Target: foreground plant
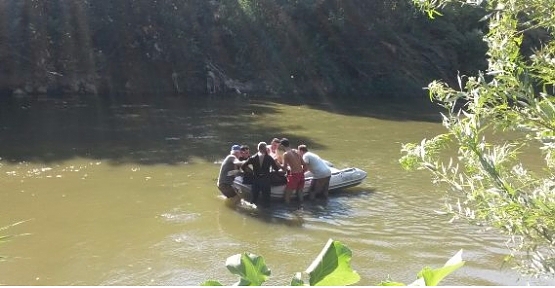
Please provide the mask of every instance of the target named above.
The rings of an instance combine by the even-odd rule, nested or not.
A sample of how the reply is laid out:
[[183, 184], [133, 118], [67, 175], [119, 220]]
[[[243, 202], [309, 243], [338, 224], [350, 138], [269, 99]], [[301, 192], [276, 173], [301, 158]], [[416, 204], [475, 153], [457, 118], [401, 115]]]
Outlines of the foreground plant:
[[[289, 284], [291, 286], [343, 286], [355, 284], [360, 280], [359, 274], [351, 268], [350, 263], [352, 256], [351, 250], [340, 242], [329, 239], [324, 248], [304, 273], [300, 272], [295, 273]], [[263, 257], [249, 253], [243, 253], [229, 257], [226, 262], [226, 266], [230, 272], [240, 277], [240, 280], [233, 285], [238, 286], [260, 286], [271, 276], [271, 271], [266, 265]], [[420, 286], [435, 286], [448, 275], [464, 265], [464, 261], [462, 261], [462, 249], [446, 263], [443, 268], [433, 269], [426, 267], [417, 274], [417, 280], [410, 285]], [[406, 284], [400, 282], [396, 282], [389, 279], [380, 283], [379, 286], [402, 286]], [[213, 280], [208, 280], [201, 284], [203, 286], [223, 286], [219, 281]]]
[[[404, 144], [402, 148], [403, 156], [399, 161], [406, 169], [423, 169], [431, 172], [434, 183], [446, 183], [460, 200], [454, 205], [448, 203], [448, 209], [455, 218], [464, 218], [476, 224], [495, 227], [508, 235], [507, 245], [511, 252], [507, 260], [518, 260], [513, 263], [524, 273], [536, 275], [555, 272], [555, 149], [555, 103], [554, 99], [555, 69], [555, 0], [500, 0], [496, 1], [466, 0], [413, 0], [414, 4], [431, 15], [441, 15], [437, 10], [449, 5], [460, 4], [479, 6], [487, 12], [483, 20], [489, 22], [489, 30], [483, 39], [488, 45], [488, 69], [473, 77], [459, 77], [459, 87], [455, 89], [440, 81], [431, 82], [428, 87], [432, 100], [444, 107], [443, 124], [447, 132], [417, 143]], [[539, 159], [544, 158], [544, 168], [530, 172], [520, 159], [524, 152], [526, 148], [526, 154], [536, 153]], [[489, 139], [494, 132], [497, 139], [511, 139], [502, 141]], [[528, 43], [528, 49], [523, 48], [523, 42]], [[441, 157], [455, 153], [456, 157]], [[530, 43], [536, 47], [531, 50]]]

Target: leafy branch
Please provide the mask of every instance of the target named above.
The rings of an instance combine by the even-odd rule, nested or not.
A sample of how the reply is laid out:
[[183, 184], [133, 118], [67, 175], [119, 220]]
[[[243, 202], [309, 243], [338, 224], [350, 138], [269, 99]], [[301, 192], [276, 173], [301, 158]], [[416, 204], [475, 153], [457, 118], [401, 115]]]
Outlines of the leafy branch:
[[[447, 209], [457, 218], [463, 218], [475, 223], [494, 227], [508, 235], [509, 260], [516, 260], [516, 266], [525, 274], [555, 273], [555, 192], [555, 104], [554, 92], [555, 58], [555, 16], [547, 7], [554, 7], [554, 0], [525, 1], [437, 0], [413, 0], [414, 4], [429, 15], [440, 15], [437, 11], [449, 4], [461, 4], [481, 7], [489, 12], [483, 21], [488, 21], [490, 31], [482, 38], [488, 46], [488, 68], [474, 77], [459, 77], [459, 90], [452, 89], [442, 81], [434, 81], [428, 85], [430, 98], [444, 107], [443, 124], [447, 132], [417, 144], [409, 143], [402, 146], [401, 165], [407, 169], [422, 169], [430, 172], [434, 183], [446, 183], [455, 194], [458, 210], [448, 203]], [[551, 35], [530, 52], [523, 49], [524, 33], [539, 29]], [[545, 158], [545, 169], [529, 171], [520, 160], [523, 153], [529, 154], [534, 149]], [[440, 156], [453, 155], [447, 161]]]

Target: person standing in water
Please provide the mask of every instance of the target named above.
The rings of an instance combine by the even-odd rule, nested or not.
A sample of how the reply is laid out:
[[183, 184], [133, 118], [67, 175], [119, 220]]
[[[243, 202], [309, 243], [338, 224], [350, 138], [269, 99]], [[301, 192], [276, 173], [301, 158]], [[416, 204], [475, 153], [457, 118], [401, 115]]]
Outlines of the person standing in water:
[[249, 157], [250, 159], [250, 150], [248, 145], [241, 145], [240, 148], [241, 153], [239, 159], [240, 161], [244, 161], [248, 160]]
[[270, 146], [268, 149], [268, 154], [272, 157], [273, 157], [276, 162], [280, 165], [283, 163], [282, 155], [279, 153], [278, 149], [280, 145], [280, 139], [276, 138], [273, 138], [271, 142]]
[[262, 202], [263, 206], [270, 206], [271, 188], [270, 175], [271, 169], [278, 171], [280, 167], [278, 166], [273, 158], [267, 154], [267, 144], [261, 141], [258, 145], [258, 152], [242, 164], [241, 168], [245, 170], [250, 164], [252, 167], [254, 178], [251, 190], [251, 203], [257, 204], [259, 195], [262, 192]]
[[[253, 175], [253, 173], [252, 169], [248, 166], [242, 166], [241, 164], [240, 168], [241, 172], [240, 174], [243, 178], [243, 183], [247, 183], [245, 179], [253, 179], [252, 173]], [[241, 156], [240, 154], [239, 160], [245, 162], [250, 158], [250, 150], [248, 145], [241, 145], [240, 152], [241, 150]]]
[[305, 180], [304, 175], [304, 166], [305, 164], [302, 158], [296, 150], [290, 148], [290, 144], [288, 138], [283, 138], [280, 142], [281, 147], [285, 150], [283, 157], [283, 170], [287, 171], [287, 183], [285, 188], [284, 197], [285, 202], [288, 204], [290, 203], [290, 197], [294, 190], [297, 194], [300, 207], [303, 201], [303, 192]]
[[237, 193], [236, 189], [232, 185], [234, 181], [235, 177], [240, 170], [237, 170], [238, 166], [242, 164], [242, 161], [238, 160], [241, 154], [240, 148], [242, 147], [239, 145], [233, 145], [231, 148], [230, 154], [224, 159], [221, 165], [219, 175], [217, 182], [217, 186], [220, 192], [227, 198], [235, 202], [240, 201], [240, 197]]
[[322, 194], [327, 201], [328, 198], [329, 184], [331, 177], [331, 170], [327, 164], [316, 154], [308, 151], [307, 145], [299, 145], [298, 150], [303, 159], [305, 165], [305, 172], [310, 171], [313, 175], [309, 192], [309, 196], [310, 200], [314, 200], [317, 194]]

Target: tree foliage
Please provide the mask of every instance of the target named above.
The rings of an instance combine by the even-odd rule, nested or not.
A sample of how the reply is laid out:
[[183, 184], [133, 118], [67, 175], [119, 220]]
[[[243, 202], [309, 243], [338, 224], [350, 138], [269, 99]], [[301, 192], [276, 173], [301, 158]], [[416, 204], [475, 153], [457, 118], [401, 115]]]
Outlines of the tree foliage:
[[441, 30], [434, 26], [406, 0], [378, 1], [357, 0], [349, 1], [325, 0], [252, 0], [230, 1], [173, 0], [163, 1], [141, 0], [103, 1], [78, 0], [70, 1], [50, 0], [0, 1], [0, 75], [0, 95], [5, 89], [27, 88], [32, 94], [44, 86], [56, 92], [75, 91], [80, 82], [98, 87], [98, 93], [152, 91], [173, 92], [176, 80], [184, 94], [204, 94], [206, 87], [206, 62], [213, 63], [234, 80], [258, 83], [278, 94], [295, 92], [356, 97], [387, 96], [396, 93], [406, 97], [419, 93], [421, 85], [438, 76], [455, 80], [454, 70], [472, 73], [483, 65], [485, 49], [480, 38], [483, 28], [480, 24], [469, 25], [467, 20], [482, 17], [482, 13], [462, 8], [455, 8], [447, 12]]
[[[464, 218], [478, 224], [496, 227], [508, 235], [508, 246], [511, 250], [509, 259], [524, 273], [536, 275], [555, 272], [555, 133], [555, 107], [553, 85], [555, 81], [555, 16], [552, 10], [555, 5], [554, 0], [523, 1], [486, 1], [416, 0], [412, 1], [430, 15], [441, 15], [441, 9], [454, 4], [469, 5], [485, 10], [486, 14], [482, 21], [488, 22], [488, 32], [483, 38], [488, 47], [487, 55], [488, 67], [475, 76], [458, 75], [458, 87], [453, 88], [443, 81], [435, 80], [428, 85], [431, 99], [445, 108], [442, 124], [448, 132], [420, 142], [404, 144], [402, 148], [403, 156], [400, 161], [405, 168], [429, 170], [435, 183], [446, 183], [460, 200], [454, 205], [448, 204], [449, 211], [456, 217]], [[523, 160], [523, 154], [538, 153], [545, 161], [543, 167], [538, 168]], [[443, 156], [456, 153], [456, 157], [447, 159]]]

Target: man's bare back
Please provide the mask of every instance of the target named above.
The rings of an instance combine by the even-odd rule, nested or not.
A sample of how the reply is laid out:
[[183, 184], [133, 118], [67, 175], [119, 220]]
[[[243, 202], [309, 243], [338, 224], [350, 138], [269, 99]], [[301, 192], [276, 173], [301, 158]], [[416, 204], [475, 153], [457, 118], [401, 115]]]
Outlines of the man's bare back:
[[303, 171], [303, 161], [300, 155], [297, 151], [293, 149], [288, 149], [283, 155], [283, 164], [284, 168], [285, 168], [289, 167], [289, 171], [292, 173], [302, 173]]

